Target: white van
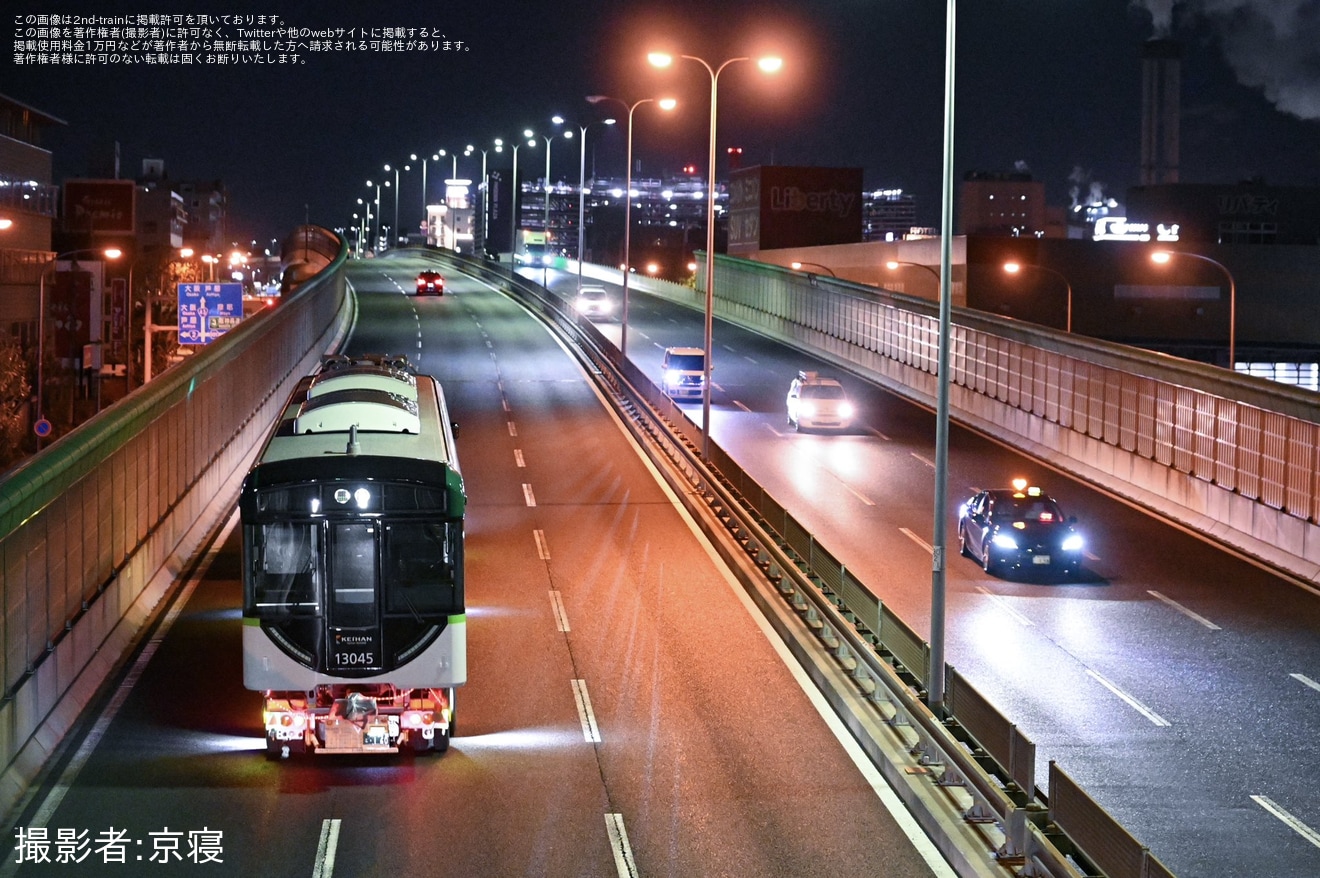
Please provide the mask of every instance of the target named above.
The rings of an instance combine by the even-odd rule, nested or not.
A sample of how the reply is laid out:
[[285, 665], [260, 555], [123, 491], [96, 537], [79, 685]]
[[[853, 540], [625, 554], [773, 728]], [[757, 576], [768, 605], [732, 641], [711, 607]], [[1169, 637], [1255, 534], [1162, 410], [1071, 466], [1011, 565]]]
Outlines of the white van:
[[703, 349], [692, 347], [670, 347], [665, 349], [662, 368], [662, 385], [666, 394], [673, 399], [703, 399], [705, 373], [705, 353]]

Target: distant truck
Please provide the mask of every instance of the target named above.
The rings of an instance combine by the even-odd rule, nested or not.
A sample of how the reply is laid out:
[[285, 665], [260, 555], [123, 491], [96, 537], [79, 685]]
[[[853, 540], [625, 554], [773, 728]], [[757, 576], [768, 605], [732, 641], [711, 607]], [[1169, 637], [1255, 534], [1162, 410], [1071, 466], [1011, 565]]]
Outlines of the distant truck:
[[527, 266], [537, 266], [550, 265], [555, 255], [547, 244], [544, 231], [520, 230], [518, 243], [515, 249], [514, 258], [516, 263]]
[[670, 347], [665, 349], [662, 367], [662, 383], [665, 393], [672, 399], [702, 399], [704, 394], [706, 365], [705, 353], [703, 349], [694, 347]]

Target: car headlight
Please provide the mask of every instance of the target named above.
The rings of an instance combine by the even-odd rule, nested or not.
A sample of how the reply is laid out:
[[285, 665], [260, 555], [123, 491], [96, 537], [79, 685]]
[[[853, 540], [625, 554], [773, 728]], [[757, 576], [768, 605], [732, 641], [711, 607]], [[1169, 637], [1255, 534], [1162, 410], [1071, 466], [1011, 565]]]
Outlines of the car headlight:
[[992, 539], [992, 544], [997, 547], [1003, 549], [1015, 550], [1019, 547], [1016, 541], [1011, 535], [1000, 533], [996, 533]]
[[852, 418], [855, 413], [854, 407], [851, 403], [845, 402], [839, 405], [839, 414], [841, 418], [848, 419]]
[[799, 415], [810, 418], [815, 416], [816, 412], [815, 404], [810, 402], [800, 402], [799, 407]]
[[1061, 550], [1070, 552], [1081, 551], [1083, 548], [1084, 542], [1081, 534], [1071, 534], [1062, 541]]

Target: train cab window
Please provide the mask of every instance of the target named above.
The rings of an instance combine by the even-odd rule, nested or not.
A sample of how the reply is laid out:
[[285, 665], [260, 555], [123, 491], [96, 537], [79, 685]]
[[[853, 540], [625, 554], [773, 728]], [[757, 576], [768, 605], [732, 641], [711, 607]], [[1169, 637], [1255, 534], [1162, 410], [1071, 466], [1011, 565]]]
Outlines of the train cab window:
[[453, 524], [434, 522], [394, 522], [387, 525], [385, 533], [386, 612], [390, 614], [426, 615], [446, 615], [462, 606], [460, 583], [456, 582], [459, 527]]
[[252, 526], [246, 529], [253, 569], [249, 581], [250, 593], [246, 596], [252, 611], [265, 618], [314, 614], [318, 611], [320, 595], [320, 533], [316, 524], [308, 523], [277, 522]]
[[364, 628], [376, 625], [376, 599], [377, 589], [375, 524], [352, 523], [335, 525], [333, 529], [333, 546], [331, 556], [332, 587], [330, 597], [331, 624], [341, 627]]

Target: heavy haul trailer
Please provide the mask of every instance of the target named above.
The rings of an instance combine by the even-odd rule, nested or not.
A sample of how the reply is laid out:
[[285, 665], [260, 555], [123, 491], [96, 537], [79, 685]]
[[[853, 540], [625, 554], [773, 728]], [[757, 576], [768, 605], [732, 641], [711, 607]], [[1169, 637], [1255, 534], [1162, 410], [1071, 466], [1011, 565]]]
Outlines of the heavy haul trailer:
[[446, 750], [454, 728], [455, 688], [466, 682], [466, 628], [463, 579], [463, 520], [466, 497], [442, 389], [432, 376], [417, 373], [403, 357], [373, 355], [354, 359], [333, 356], [298, 384], [244, 482], [240, 500], [244, 555], [243, 649], [245, 687], [263, 693], [267, 752], [275, 758], [302, 752], [324, 754]]

